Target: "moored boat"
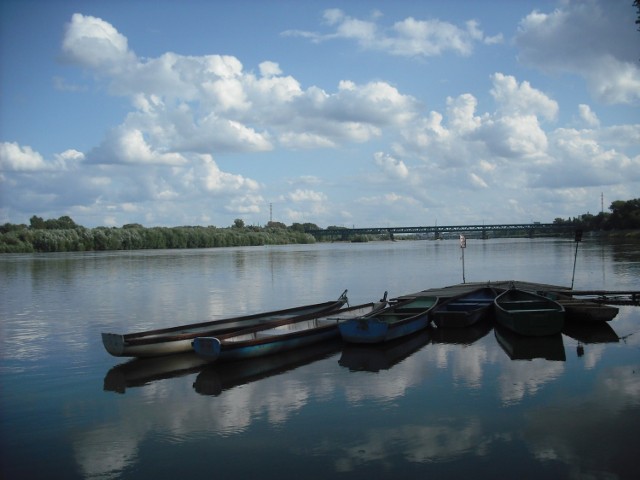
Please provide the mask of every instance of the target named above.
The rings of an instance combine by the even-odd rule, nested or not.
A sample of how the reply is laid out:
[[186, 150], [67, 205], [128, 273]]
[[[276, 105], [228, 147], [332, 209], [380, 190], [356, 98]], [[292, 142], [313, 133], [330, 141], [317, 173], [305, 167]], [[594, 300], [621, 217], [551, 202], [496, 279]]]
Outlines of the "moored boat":
[[565, 308], [565, 319], [568, 321], [584, 323], [599, 323], [608, 322], [617, 316], [620, 308], [592, 301], [573, 298], [573, 296], [556, 294], [552, 298]]
[[432, 296], [420, 296], [396, 303], [378, 312], [372, 313], [366, 316], [349, 320], [339, 325], [340, 334], [345, 341], [353, 343], [379, 343], [388, 341], [408, 335], [426, 328], [430, 323], [429, 313], [438, 301], [438, 297]]
[[337, 300], [260, 313], [185, 325], [126, 334], [102, 333], [103, 344], [108, 353], [114, 356], [141, 357], [151, 357], [193, 351], [192, 343], [195, 338], [201, 336], [219, 335], [251, 327], [274, 323], [306, 315], [318, 313], [327, 313], [338, 310], [348, 302], [346, 289]]
[[323, 341], [339, 337], [338, 327], [341, 323], [355, 317], [360, 317], [383, 309], [387, 305], [386, 294], [381, 301], [358, 305], [323, 314], [313, 314], [290, 320], [286, 320], [267, 326], [259, 326], [217, 336], [196, 337], [193, 342], [193, 348], [197, 354], [207, 358], [211, 361], [222, 361], [235, 360], [258, 357], [277, 353], [310, 345]]
[[555, 301], [536, 293], [516, 288], [511, 288], [497, 296], [494, 301], [496, 322], [512, 331], [521, 335], [534, 336], [545, 336], [560, 333], [563, 327], [565, 312], [563, 307]]
[[440, 328], [458, 328], [471, 326], [486, 316], [491, 310], [498, 292], [493, 287], [481, 287], [465, 293], [458, 295], [436, 305], [430, 312], [430, 316], [435, 325]]

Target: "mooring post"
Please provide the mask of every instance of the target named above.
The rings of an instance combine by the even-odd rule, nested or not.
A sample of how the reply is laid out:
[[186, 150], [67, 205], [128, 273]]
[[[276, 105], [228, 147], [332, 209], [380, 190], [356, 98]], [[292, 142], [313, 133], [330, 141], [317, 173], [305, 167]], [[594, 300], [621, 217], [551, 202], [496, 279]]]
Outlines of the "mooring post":
[[463, 284], [466, 283], [465, 275], [464, 256], [464, 250], [466, 247], [466, 240], [465, 236], [461, 234], [460, 237], [460, 246], [462, 253], [462, 268]]
[[574, 261], [572, 279], [571, 285], [571, 289], [573, 290], [575, 274], [576, 263], [577, 259], [578, 246], [581, 241], [582, 237], [582, 230], [578, 228], [575, 232], [575, 241], [576, 245], [575, 248]]

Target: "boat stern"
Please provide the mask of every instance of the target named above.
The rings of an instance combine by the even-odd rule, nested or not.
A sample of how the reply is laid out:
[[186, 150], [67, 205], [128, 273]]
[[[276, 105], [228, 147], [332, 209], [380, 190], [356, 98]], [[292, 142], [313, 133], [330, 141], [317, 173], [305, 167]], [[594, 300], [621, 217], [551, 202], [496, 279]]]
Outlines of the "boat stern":
[[220, 342], [217, 338], [213, 337], [196, 337], [192, 343], [193, 348], [196, 353], [201, 356], [213, 361], [217, 359], [220, 354], [221, 346]]

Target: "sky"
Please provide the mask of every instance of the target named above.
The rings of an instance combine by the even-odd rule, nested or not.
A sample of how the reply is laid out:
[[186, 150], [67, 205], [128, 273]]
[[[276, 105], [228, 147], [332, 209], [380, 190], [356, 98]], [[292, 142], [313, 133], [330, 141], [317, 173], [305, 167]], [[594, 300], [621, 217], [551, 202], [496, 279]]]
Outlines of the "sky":
[[0, 4], [0, 223], [28, 223], [33, 214], [48, 219], [68, 215], [78, 224], [90, 227], [139, 223], [147, 227], [193, 225], [228, 227], [241, 218], [246, 224], [263, 226], [270, 221], [352, 227], [452, 225], [545, 222], [608, 210], [612, 201], [640, 198], [640, 33], [632, 0], [556, 0], [416, 1], [411, 0], [281, 1], [3, 0]]

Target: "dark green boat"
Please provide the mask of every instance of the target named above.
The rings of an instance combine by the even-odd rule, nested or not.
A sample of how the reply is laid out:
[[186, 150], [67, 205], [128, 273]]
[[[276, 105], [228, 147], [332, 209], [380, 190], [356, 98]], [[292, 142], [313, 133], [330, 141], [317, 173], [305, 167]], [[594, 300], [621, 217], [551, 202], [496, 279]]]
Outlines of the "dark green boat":
[[535, 336], [555, 335], [561, 332], [564, 325], [565, 312], [564, 307], [555, 301], [536, 293], [516, 288], [510, 288], [495, 298], [495, 318], [499, 324], [520, 335]]

